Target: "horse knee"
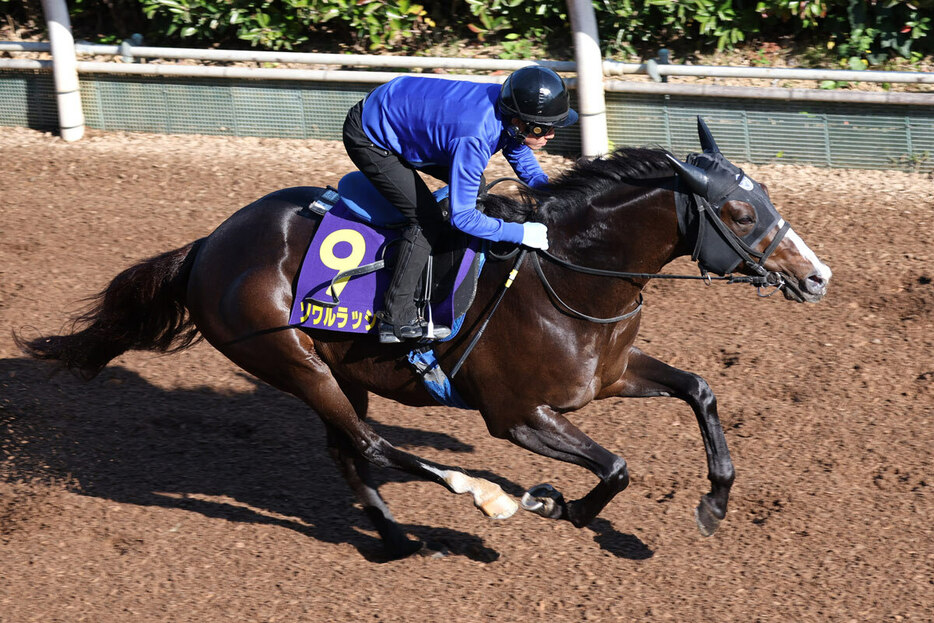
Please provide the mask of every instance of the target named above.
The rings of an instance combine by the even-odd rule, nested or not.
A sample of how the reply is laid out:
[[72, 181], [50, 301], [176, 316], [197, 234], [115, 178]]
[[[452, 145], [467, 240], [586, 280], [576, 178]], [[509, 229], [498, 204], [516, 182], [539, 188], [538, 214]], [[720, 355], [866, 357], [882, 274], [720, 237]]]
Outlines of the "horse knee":
[[700, 376], [692, 374], [691, 379], [685, 390], [686, 395], [693, 404], [702, 409], [709, 412], [716, 409], [716, 396], [706, 380]]

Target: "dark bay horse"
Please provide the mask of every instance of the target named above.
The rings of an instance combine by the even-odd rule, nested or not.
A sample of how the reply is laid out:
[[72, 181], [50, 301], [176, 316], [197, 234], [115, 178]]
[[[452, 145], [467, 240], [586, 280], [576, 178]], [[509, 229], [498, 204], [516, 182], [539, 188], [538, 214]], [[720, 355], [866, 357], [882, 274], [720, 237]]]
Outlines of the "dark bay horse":
[[[789, 300], [814, 303], [824, 297], [831, 272], [776, 213], [764, 189], [723, 157], [704, 123], [698, 120], [702, 152], [682, 162], [662, 150], [622, 149], [607, 157], [580, 162], [546, 188], [528, 192], [517, 200], [490, 194], [482, 202], [489, 214], [519, 221], [533, 219], [548, 224], [550, 252], [529, 254], [515, 281], [453, 382], [459, 394], [482, 415], [490, 433], [538, 454], [582, 466], [599, 477], [596, 486], [581, 499], [569, 501], [548, 485], [535, 486], [520, 500], [524, 509], [585, 527], [630, 482], [626, 462], [585, 435], [565, 417], [593, 400], [614, 397], [675, 397], [687, 402], [697, 417], [707, 456], [710, 492], [703, 495], [694, 515], [701, 533], [711, 535], [725, 516], [734, 470], [719, 419], [715, 397], [705, 379], [656, 360], [634, 346], [641, 315], [641, 291], [653, 274], [677, 257], [691, 254], [703, 268], [719, 274], [736, 272], [758, 286], [780, 289]], [[519, 505], [496, 484], [395, 448], [366, 422], [368, 391], [414, 407], [436, 404], [405, 359], [411, 344], [381, 345], [374, 334], [356, 335], [287, 327], [296, 273], [319, 221], [302, 211], [322, 190], [304, 187], [277, 191], [239, 210], [207, 237], [132, 266], [114, 278], [67, 334], [15, 340], [30, 356], [55, 361], [86, 379], [94, 376], [115, 357], [128, 350], [179, 351], [203, 337], [241, 368], [310, 405], [326, 425], [329, 451], [394, 557], [415, 552], [421, 544], [405, 535], [371, 481], [368, 464], [395, 468], [442, 485], [455, 493], [471, 493], [478, 508], [491, 517], [509, 517]], [[481, 274], [475, 301], [457, 337], [434, 348], [442, 369], [449, 373], [471, 341], [514, 264], [490, 259]]]

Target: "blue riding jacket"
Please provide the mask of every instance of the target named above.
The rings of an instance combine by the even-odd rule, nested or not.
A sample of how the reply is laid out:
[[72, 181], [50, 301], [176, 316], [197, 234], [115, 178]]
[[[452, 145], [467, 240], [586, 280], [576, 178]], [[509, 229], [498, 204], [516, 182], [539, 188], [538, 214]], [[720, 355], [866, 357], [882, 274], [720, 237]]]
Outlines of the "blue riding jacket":
[[392, 152], [417, 168], [433, 165], [448, 167], [450, 171], [450, 213], [453, 226], [470, 235], [493, 241], [522, 242], [523, 225], [487, 216], [475, 208], [481, 176], [493, 154], [501, 150], [519, 178], [534, 188], [548, 183], [548, 176], [544, 173], [530, 148], [507, 133], [497, 105], [500, 85], [410, 76], [402, 76], [382, 85], [370, 93], [364, 103], [362, 117], [364, 131], [373, 144]]

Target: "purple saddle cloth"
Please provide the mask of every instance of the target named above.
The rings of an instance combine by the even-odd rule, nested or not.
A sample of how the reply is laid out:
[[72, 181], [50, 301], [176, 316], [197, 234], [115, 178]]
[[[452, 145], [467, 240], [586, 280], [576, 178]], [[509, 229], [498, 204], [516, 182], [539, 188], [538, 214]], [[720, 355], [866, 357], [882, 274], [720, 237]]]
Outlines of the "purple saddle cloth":
[[[383, 308], [384, 293], [391, 279], [391, 270], [381, 266], [389, 258], [389, 266], [395, 258], [395, 243], [402, 234], [398, 228], [400, 215], [392, 210], [361, 173], [345, 176], [339, 186], [340, 197], [324, 215], [307, 250], [295, 282], [297, 287], [288, 323], [318, 329], [351, 333], [377, 332], [375, 314]], [[431, 301], [432, 321], [452, 328], [468, 309], [476, 293], [476, 283], [482, 264], [481, 241], [452, 230], [452, 235], [437, 245], [433, 252]]]

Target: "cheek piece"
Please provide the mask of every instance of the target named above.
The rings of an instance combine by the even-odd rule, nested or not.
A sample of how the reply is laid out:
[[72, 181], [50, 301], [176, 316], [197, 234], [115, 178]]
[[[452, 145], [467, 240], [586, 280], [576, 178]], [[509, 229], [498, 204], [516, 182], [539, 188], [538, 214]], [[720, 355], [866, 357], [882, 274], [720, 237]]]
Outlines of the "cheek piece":
[[[761, 254], [754, 249], [775, 226], [782, 219], [761, 187], [746, 176], [741, 169], [725, 160], [721, 154], [704, 153], [691, 156], [687, 162], [705, 170], [708, 180], [706, 196], [707, 206], [715, 215], [715, 222], [711, 218], [711, 224], [718, 235], [705, 235], [699, 245], [696, 257], [706, 269], [720, 275], [734, 271], [745, 258], [736, 246], [750, 256], [759, 260], [758, 265], [753, 261], [751, 267], [758, 272], [765, 273], [761, 265], [781, 240], [788, 228], [787, 224], [776, 236], [769, 248]], [[756, 225], [749, 234], [740, 238], [727, 229], [720, 220], [722, 205], [728, 201], [742, 201], [752, 206], [756, 212]], [[702, 217], [701, 223], [707, 220]]]

